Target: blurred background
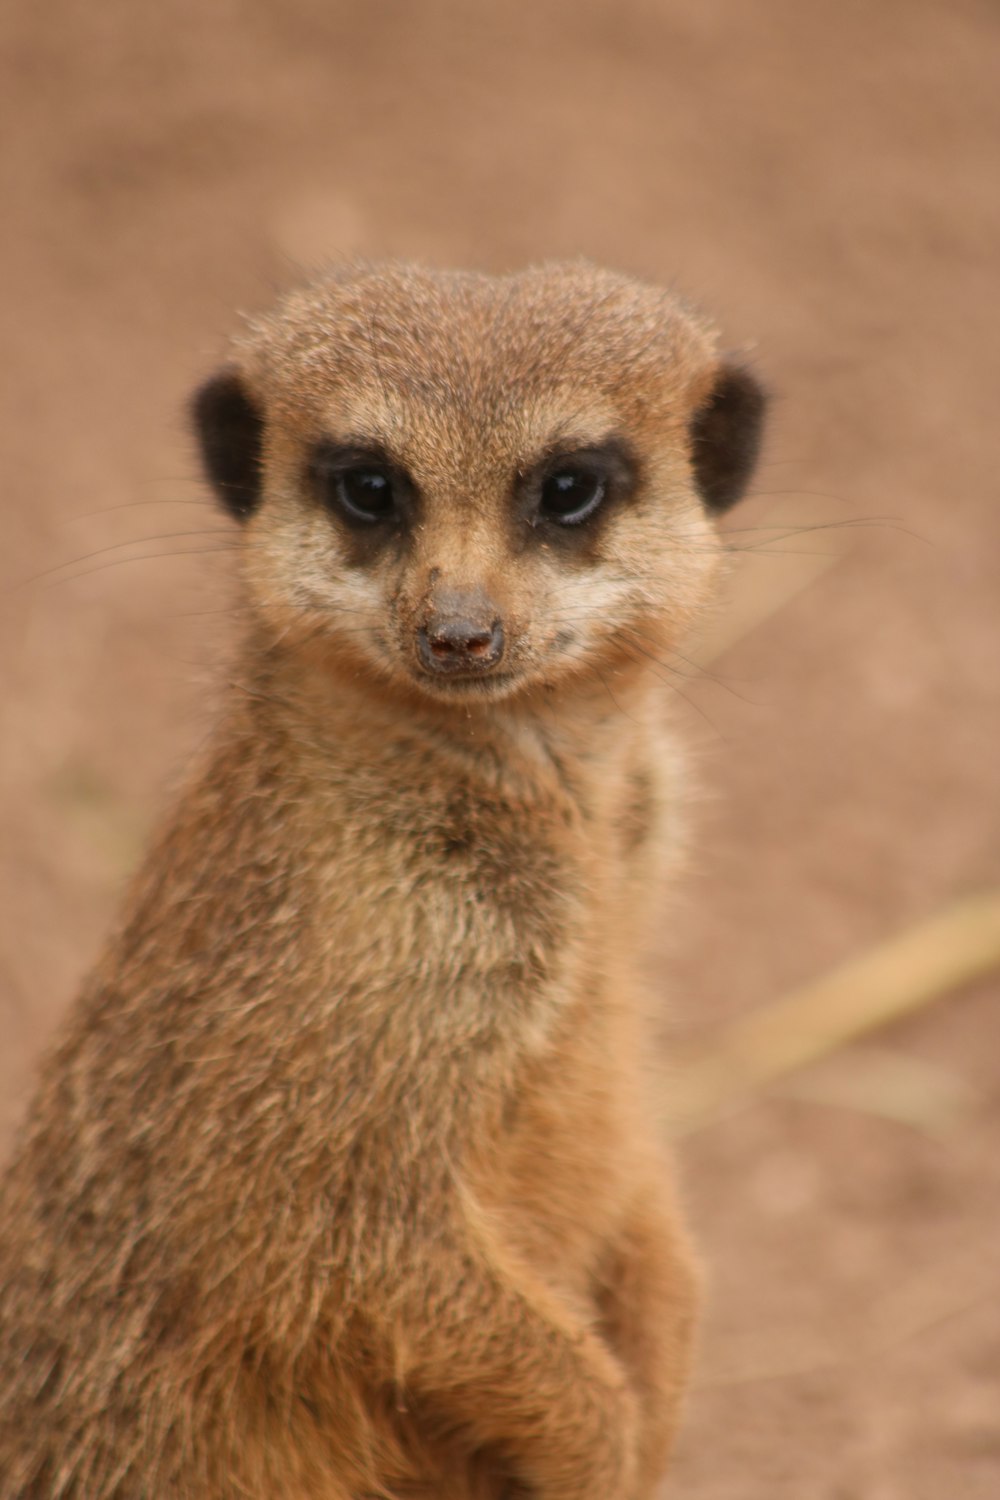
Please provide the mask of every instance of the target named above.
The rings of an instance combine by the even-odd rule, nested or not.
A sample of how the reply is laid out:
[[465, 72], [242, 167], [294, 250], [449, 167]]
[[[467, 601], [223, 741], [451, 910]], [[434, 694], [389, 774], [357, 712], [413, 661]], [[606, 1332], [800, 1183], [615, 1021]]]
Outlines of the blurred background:
[[[999, 12], [984, 0], [817, 0], [542, 0], [504, 5], [426, 0], [160, 0], [160, 4], [9, 0], [3, 9], [0, 433], [3, 473], [0, 894], [0, 1130], [5, 1150], [37, 1057], [102, 940], [155, 811], [206, 729], [232, 626], [231, 534], [200, 488], [182, 409], [189, 389], [214, 366], [238, 310], [255, 310], [304, 268], [329, 257], [390, 255], [497, 270], [576, 254], [677, 286], [719, 318], [727, 345], [749, 355], [776, 394], [768, 446], [752, 497], [731, 519], [733, 574], [702, 678], [673, 682], [700, 781], [694, 862], [679, 891], [666, 894], [654, 979], [663, 1008], [664, 1108], [690, 1048], [714, 1048], [734, 1023], [1000, 878], [1000, 498], [997, 494]], [[710, 1304], [687, 1424], [667, 1494], [694, 1500], [993, 1500], [1000, 1491], [1000, 984], [986, 973], [911, 1014], [703, 1119], [678, 1142], [688, 1199], [709, 1272]]]

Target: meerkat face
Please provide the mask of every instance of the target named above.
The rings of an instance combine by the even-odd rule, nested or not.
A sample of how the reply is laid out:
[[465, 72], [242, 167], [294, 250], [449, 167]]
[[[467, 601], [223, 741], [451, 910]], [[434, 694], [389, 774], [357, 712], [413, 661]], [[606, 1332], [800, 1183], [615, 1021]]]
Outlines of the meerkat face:
[[718, 358], [711, 330], [664, 292], [581, 265], [544, 267], [508, 278], [434, 273], [396, 266], [344, 270], [291, 295], [236, 344], [233, 364], [199, 390], [192, 406], [207, 473], [225, 507], [244, 524], [246, 576], [251, 609], [277, 638], [328, 657], [331, 664], [413, 685], [441, 701], [493, 698], [544, 685], [553, 688], [669, 646], [707, 599], [720, 548], [711, 517], [740, 498], [756, 459], [764, 398], [753, 375]]

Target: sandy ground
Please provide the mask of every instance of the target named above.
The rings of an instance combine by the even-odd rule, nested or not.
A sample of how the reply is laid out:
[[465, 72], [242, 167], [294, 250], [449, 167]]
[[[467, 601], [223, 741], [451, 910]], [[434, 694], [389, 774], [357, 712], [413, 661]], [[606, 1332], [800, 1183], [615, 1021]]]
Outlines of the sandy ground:
[[[230, 624], [229, 533], [204, 502], [181, 412], [187, 391], [214, 363], [235, 309], [259, 306], [302, 265], [339, 253], [394, 254], [495, 268], [579, 253], [680, 286], [718, 315], [733, 347], [749, 347], [778, 397], [756, 494], [733, 520], [736, 597], [775, 611], [714, 663], [716, 677], [684, 685], [703, 791], [696, 866], [682, 893], [664, 896], [664, 942], [655, 968], [670, 1046], [751, 1009], [963, 893], [1000, 880], [1000, 520], [993, 439], [1000, 364], [997, 288], [998, 15], [987, 3], [884, 0], [879, 4], [544, 0], [510, 5], [164, 0], [158, 6], [8, 0], [3, 16], [0, 433], [3, 468], [0, 956], [0, 1122], [5, 1138], [22, 1104], [32, 1063], [95, 951], [154, 810], [202, 735]], [[698, 1378], [669, 1494], [696, 1500], [986, 1500], [1000, 1494], [1000, 985], [970, 987], [683, 1142], [683, 1170], [713, 1289]], [[819, 522], [832, 529], [782, 537], [784, 528]]]

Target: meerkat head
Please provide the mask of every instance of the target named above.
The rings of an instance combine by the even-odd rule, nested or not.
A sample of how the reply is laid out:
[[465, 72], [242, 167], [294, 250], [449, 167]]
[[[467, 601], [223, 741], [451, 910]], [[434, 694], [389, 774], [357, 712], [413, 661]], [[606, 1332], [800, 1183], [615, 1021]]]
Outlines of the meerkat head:
[[753, 375], [717, 355], [712, 329], [665, 292], [581, 264], [545, 266], [509, 277], [435, 273], [403, 266], [348, 267], [291, 294], [235, 344], [232, 363], [196, 392], [193, 413], [205, 467], [220, 501], [243, 524], [249, 608], [274, 637], [328, 657], [330, 664], [413, 684], [439, 700], [489, 699], [540, 686], [564, 687], [602, 667], [670, 644], [707, 599], [720, 550], [712, 518], [738, 500], [750, 479], [759, 444], [764, 397]]

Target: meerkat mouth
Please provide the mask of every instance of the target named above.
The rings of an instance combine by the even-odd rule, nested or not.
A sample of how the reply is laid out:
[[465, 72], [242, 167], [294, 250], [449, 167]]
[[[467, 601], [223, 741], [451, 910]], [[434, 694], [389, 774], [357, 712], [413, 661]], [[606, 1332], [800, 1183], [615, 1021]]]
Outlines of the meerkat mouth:
[[521, 680], [521, 674], [513, 671], [487, 670], [481, 671], [469, 670], [442, 676], [419, 670], [411, 674], [422, 690], [438, 700], [480, 698], [484, 699], [508, 696]]

